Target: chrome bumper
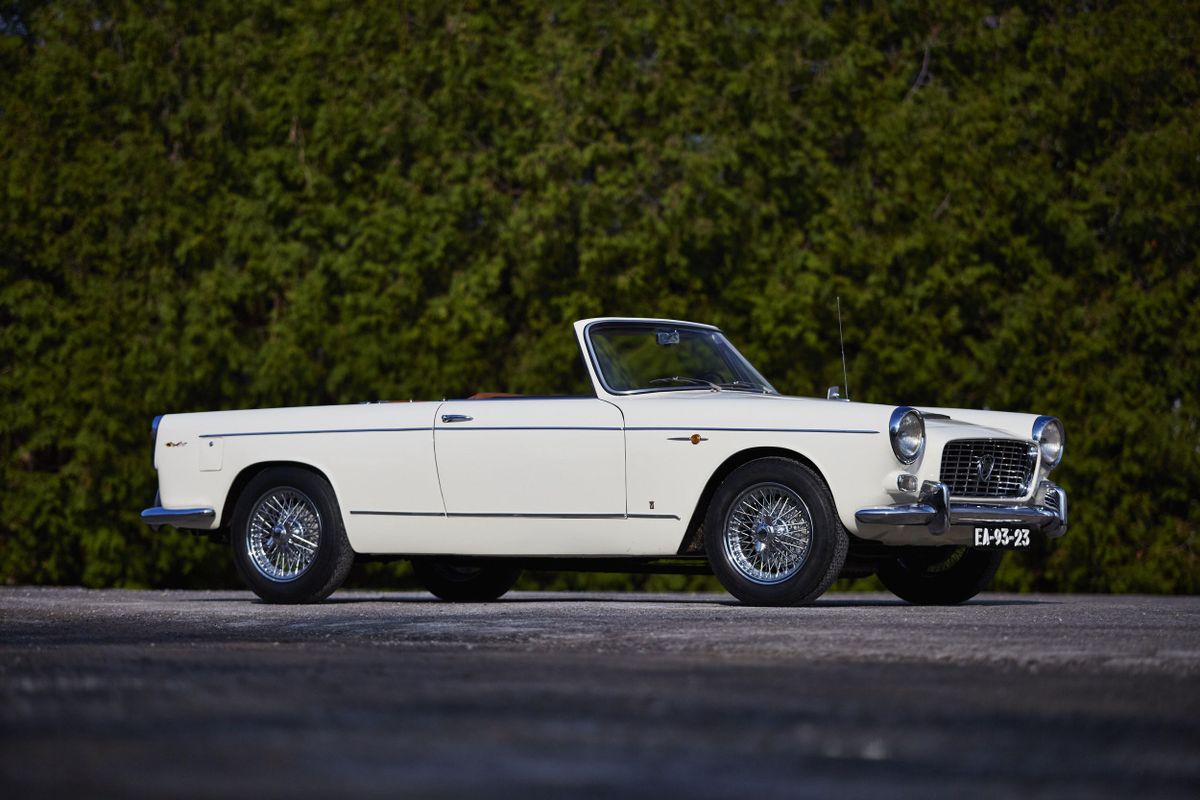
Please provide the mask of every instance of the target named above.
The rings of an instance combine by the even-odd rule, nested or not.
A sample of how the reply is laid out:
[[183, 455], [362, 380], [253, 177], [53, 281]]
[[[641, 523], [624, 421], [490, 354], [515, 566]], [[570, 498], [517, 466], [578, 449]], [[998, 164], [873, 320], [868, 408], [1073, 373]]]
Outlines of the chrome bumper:
[[1049, 537], [1061, 536], [1067, 528], [1067, 499], [1065, 491], [1049, 481], [1043, 481], [1035, 495], [1042, 505], [995, 505], [966, 502], [950, 502], [948, 486], [939, 482], [927, 481], [923, 484], [917, 504], [862, 508], [854, 515], [858, 523], [897, 526], [923, 526], [935, 535], [940, 535], [953, 526], [988, 525], [1008, 525], [1042, 531]]
[[154, 528], [164, 525], [171, 525], [177, 528], [207, 530], [215, 518], [215, 510], [211, 508], [194, 508], [172, 509], [157, 506], [144, 509], [140, 515], [143, 522]]

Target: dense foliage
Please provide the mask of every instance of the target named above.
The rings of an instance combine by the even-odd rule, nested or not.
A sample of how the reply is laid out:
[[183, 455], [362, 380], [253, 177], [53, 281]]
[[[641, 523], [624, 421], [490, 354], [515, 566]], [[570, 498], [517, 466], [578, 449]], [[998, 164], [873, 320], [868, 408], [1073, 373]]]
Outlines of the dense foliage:
[[150, 416], [166, 411], [458, 396], [477, 390], [568, 390], [573, 373], [572, 319], [604, 314], [676, 316], [719, 323], [781, 391], [812, 395], [841, 380], [834, 298], [841, 296], [851, 392], [859, 400], [1036, 411], [1061, 416], [1068, 431], [1067, 458], [1056, 476], [1072, 495], [1072, 529], [1065, 538], [1007, 560], [999, 585], [1024, 589], [1193, 592], [1200, 588], [1200, 406], [1200, 273], [1196, 257], [1200, 228], [1200, 7], [1195, 3], [607, 3], [67, 2], [0, 2], [0, 574], [10, 581], [149, 586], [210, 585], [228, 580], [225, 553], [202, 538], [148, 531], [137, 519], [156, 491], [147, 438]]

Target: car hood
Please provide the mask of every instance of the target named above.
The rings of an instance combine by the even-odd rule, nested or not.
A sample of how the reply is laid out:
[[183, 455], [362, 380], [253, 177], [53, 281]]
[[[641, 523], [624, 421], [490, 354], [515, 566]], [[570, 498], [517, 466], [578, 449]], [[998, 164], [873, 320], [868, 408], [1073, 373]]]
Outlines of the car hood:
[[[768, 395], [734, 391], [685, 390], [651, 393], [622, 397], [616, 402], [625, 414], [627, 425], [661, 424], [750, 428], [824, 428], [887, 433], [892, 412], [901, 404], [892, 405], [781, 395]], [[925, 416], [928, 435], [943, 438], [1013, 438], [1029, 440], [1037, 415], [1032, 414], [983, 410], [933, 407], [917, 407]]]

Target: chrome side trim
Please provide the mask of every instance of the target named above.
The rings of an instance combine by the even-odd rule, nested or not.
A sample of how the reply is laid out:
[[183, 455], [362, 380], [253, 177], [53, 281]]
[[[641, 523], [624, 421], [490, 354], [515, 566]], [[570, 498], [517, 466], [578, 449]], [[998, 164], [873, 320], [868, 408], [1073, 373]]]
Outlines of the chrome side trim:
[[589, 519], [663, 519], [680, 520], [680, 516], [669, 514], [634, 514], [612, 513], [545, 513], [523, 512], [416, 512], [365, 510], [351, 510], [350, 515], [401, 516], [463, 518], [517, 518], [578, 520]]
[[443, 517], [447, 515], [443, 512], [418, 512], [396, 511], [362, 510], [352, 510], [348, 513], [352, 515], [393, 516], [422, 517]]
[[608, 520], [617, 520], [630, 518], [647, 519], [680, 519], [675, 515], [628, 514], [620, 513], [552, 513], [518, 512], [514, 513], [504, 512], [451, 512], [446, 515], [452, 518], [517, 518], [550, 519], [583, 520], [587, 519]]
[[652, 431], [737, 432], [788, 433], [817, 433], [862, 434], [879, 434], [879, 430], [863, 429], [835, 429], [813, 428], [746, 428], [724, 427], [653, 427], [631, 426], [624, 429], [628, 431]]
[[141, 511], [141, 521], [155, 528], [166, 525], [187, 529], [208, 529], [215, 517], [215, 510], [211, 508], [193, 508], [173, 509], [154, 506]]
[[879, 434], [878, 430], [862, 429], [782, 428], [692, 427], [632, 427], [622, 428], [618, 426], [481, 426], [447, 427], [435, 427], [333, 429], [213, 433], [199, 435], [200, 439], [255, 436], [328, 434], [339, 433], [415, 432], [434, 431], [440, 432], [453, 430], [468, 431], [494, 431], [499, 430], [532, 431], [542, 430], [549, 431], [687, 431], [721, 432], [802, 433]]
[[[622, 427], [614, 426], [471, 426], [450, 428], [438, 426], [435, 430], [439, 433], [452, 430], [467, 431], [495, 431], [502, 430], [525, 431], [622, 431]], [[469, 421], [469, 418], [461, 421]], [[442, 421], [446, 421], [444, 416]]]
[[434, 430], [430, 425], [425, 427], [373, 428], [338, 429], [298, 430], [274, 431], [233, 432], [204, 434], [198, 435], [200, 439], [231, 437], [256, 436], [325, 434], [336, 433], [366, 433], [389, 432], [417, 432]]

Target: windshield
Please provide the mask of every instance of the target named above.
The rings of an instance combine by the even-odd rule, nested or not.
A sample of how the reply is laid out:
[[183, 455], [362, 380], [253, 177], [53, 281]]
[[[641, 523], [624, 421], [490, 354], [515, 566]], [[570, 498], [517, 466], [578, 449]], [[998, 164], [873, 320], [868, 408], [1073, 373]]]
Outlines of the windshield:
[[719, 331], [678, 325], [645, 323], [599, 323], [589, 327], [587, 334], [596, 365], [606, 388], [615, 393], [704, 389], [709, 390], [742, 391], [777, 394], [775, 390]]

